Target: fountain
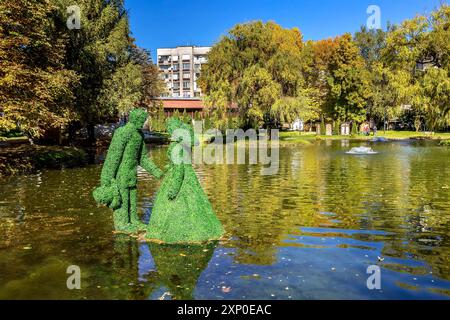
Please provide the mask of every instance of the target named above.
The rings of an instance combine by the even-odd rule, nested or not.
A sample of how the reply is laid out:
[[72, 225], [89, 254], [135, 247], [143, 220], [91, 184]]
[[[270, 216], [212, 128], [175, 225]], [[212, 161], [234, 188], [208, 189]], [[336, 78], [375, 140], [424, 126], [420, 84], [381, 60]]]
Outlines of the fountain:
[[376, 154], [379, 152], [375, 152], [372, 148], [368, 147], [361, 146], [359, 147], [355, 147], [350, 150], [351, 151], [346, 152], [347, 154], [360, 155], [367, 155]]

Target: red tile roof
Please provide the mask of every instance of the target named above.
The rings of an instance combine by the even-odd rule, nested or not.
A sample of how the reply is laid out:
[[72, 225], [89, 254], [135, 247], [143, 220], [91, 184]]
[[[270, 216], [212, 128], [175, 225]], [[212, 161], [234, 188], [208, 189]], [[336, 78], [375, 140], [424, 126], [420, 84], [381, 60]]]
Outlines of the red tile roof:
[[204, 109], [205, 107], [202, 100], [200, 99], [182, 99], [161, 98], [157, 100], [163, 102], [164, 109]]

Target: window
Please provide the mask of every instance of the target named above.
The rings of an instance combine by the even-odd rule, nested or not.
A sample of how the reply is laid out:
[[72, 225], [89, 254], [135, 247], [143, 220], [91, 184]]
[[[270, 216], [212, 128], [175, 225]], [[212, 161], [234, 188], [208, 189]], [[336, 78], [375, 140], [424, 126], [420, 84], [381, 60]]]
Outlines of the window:
[[190, 73], [184, 73], [183, 75], [183, 79], [190, 79], [190, 75], [191, 77]]
[[186, 55], [182, 55], [182, 60], [190, 60], [190, 55], [188, 54]]
[[197, 55], [194, 60], [196, 64], [197, 63], [202, 64], [207, 62], [207, 60], [206, 56], [202, 55]]
[[186, 81], [184, 81], [183, 84], [183, 89], [190, 89], [190, 82]]
[[178, 64], [174, 64], [173, 67], [173, 71], [178, 71], [179, 69], [179, 65]]
[[183, 97], [186, 98], [190, 98], [191, 94], [190, 96], [190, 92], [183, 92]]
[[190, 63], [183, 63], [183, 70], [189, 70], [190, 68]]

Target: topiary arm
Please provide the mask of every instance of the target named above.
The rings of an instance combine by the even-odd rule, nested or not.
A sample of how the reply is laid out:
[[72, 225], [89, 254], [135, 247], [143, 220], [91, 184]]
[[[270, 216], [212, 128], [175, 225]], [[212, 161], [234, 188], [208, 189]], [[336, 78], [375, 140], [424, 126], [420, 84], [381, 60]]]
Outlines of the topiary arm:
[[[182, 164], [174, 164], [173, 168], [173, 172], [171, 176], [170, 187], [168, 194], [169, 199], [172, 200], [176, 198], [182, 186], [184, 178], [185, 170], [184, 165]], [[171, 149], [169, 153], [172, 160], [174, 159], [173, 154], [173, 152], [176, 152], [176, 147], [175, 149], [176, 144], [172, 144]]]
[[173, 175], [171, 176], [172, 180], [170, 184], [170, 188], [168, 192], [168, 198], [172, 200], [176, 198], [180, 190], [183, 183], [184, 177], [184, 165], [180, 164], [181, 165], [175, 165], [173, 171]]
[[112, 179], [116, 178], [117, 171], [121, 162], [126, 145], [125, 137], [123, 133], [123, 129], [119, 127], [114, 134], [112, 140], [108, 149], [106, 158], [102, 169], [101, 178], [101, 185], [110, 185]]
[[163, 173], [154, 163], [154, 162], [149, 159], [147, 155], [147, 150], [145, 144], [146, 143], [142, 143], [140, 154], [140, 160], [139, 165], [156, 178], [158, 179], [162, 177]]

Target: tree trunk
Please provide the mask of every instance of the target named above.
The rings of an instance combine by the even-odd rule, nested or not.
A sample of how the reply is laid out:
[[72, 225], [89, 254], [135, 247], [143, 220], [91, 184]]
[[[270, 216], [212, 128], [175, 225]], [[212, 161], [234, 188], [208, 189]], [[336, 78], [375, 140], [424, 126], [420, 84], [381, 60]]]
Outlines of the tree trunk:
[[87, 125], [88, 143], [92, 145], [94, 145], [96, 141], [95, 134], [95, 125], [90, 123], [90, 124]]

